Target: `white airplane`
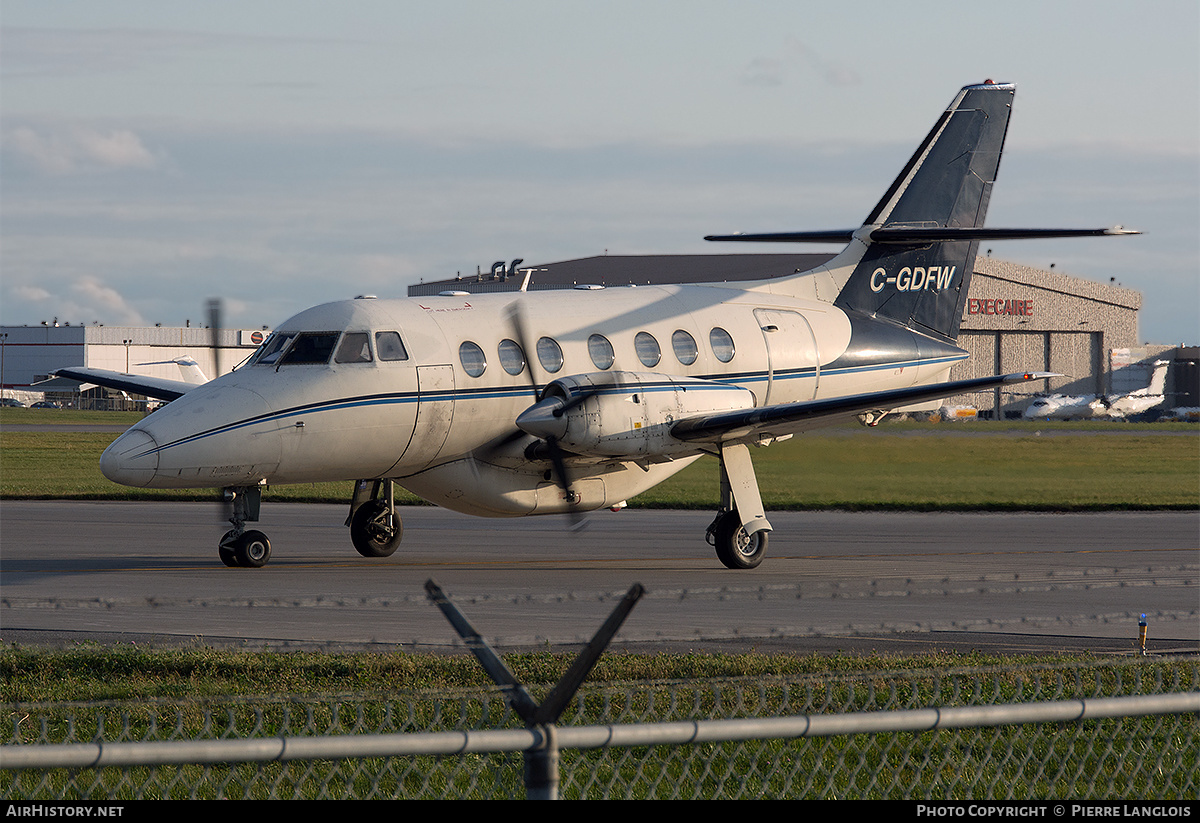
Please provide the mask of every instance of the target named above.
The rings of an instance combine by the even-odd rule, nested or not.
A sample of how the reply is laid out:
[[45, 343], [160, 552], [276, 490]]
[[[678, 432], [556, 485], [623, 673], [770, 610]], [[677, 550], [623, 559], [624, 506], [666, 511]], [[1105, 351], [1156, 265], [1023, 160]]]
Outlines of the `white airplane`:
[[1057, 394], [1034, 398], [1023, 413], [1024, 419], [1037, 420], [1108, 419], [1123, 419], [1139, 414], [1162, 404], [1165, 400], [1165, 380], [1169, 361], [1160, 360], [1155, 362], [1150, 383], [1145, 389], [1122, 395], [1069, 395]]
[[364, 557], [389, 557], [402, 540], [402, 521], [392, 498], [395, 483], [440, 506], [485, 517], [569, 514], [615, 508], [708, 454], [720, 460], [720, 508], [706, 535], [724, 566], [748, 570], [762, 562], [770, 533], [749, 450], [821, 425], [858, 417], [871, 425], [891, 410], [955, 395], [1044, 378], [1047, 374], [1014, 374], [945, 382], [950, 368], [968, 355], [955, 344], [979, 241], [984, 239], [1125, 234], [1123, 229], [987, 229], [982, 226], [1009, 119], [1015, 86], [988, 82], [963, 87], [858, 230], [709, 237], [716, 240], [848, 243], [837, 257], [810, 272], [758, 282], [480, 294], [388, 299], [367, 296], [315, 306], [282, 323], [246, 364], [201, 386], [144, 387], [145, 394], [173, 401], [134, 425], [109, 446], [101, 458], [102, 473], [116, 483], [148, 488], [221, 488], [231, 505], [231, 528], [219, 541], [219, 556], [229, 566], [262, 567], [272, 554], [269, 538], [245, 524], [257, 521], [264, 486], [337, 480], [355, 483], [347, 523], [352, 544]]

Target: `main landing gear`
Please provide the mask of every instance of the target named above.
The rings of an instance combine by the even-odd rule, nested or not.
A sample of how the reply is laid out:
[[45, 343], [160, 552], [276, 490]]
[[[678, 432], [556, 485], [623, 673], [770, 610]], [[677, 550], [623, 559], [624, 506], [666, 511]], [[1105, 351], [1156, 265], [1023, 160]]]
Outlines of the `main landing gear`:
[[402, 520], [396, 510], [394, 498], [394, 483], [390, 480], [362, 480], [356, 483], [350, 511], [346, 524], [350, 529], [351, 541], [361, 556], [377, 558], [389, 556], [395, 552], [401, 542], [403, 534]]
[[[391, 556], [402, 541], [403, 526], [394, 502], [394, 483], [389, 480], [363, 480], [356, 483], [346, 524], [350, 529], [351, 542], [362, 556], [377, 558]], [[267, 564], [271, 555], [271, 543], [262, 531], [245, 529], [246, 522], [258, 522], [261, 503], [261, 486], [225, 488], [222, 496], [229, 509], [229, 522], [234, 526], [219, 540], [218, 551], [223, 564], [230, 567], [259, 568]]]
[[728, 569], [751, 569], [757, 567], [765, 556], [771, 527], [765, 515], [748, 447], [743, 444], [721, 446], [720, 453], [721, 506], [715, 519], [707, 529], [706, 540], [715, 547], [718, 558]]
[[710, 545], [715, 547], [716, 553], [722, 564], [731, 569], [749, 569], [757, 567], [763, 560], [768, 545], [769, 531], [763, 530], [748, 533], [742, 523], [737, 509], [718, 513], [716, 518], [707, 529], [706, 538]]

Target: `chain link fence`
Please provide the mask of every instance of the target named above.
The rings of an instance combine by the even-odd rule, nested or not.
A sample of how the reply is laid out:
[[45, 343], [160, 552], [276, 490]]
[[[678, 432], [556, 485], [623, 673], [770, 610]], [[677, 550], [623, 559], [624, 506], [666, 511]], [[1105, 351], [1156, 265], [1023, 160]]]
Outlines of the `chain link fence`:
[[[593, 685], [581, 687], [554, 726], [530, 728], [512, 708], [513, 688], [312, 696], [55, 704], [11, 704], [0, 750], [0, 795], [8, 801], [182, 799], [520, 799], [526, 797], [527, 752], [558, 740], [554, 796], [569, 799], [859, 798], [953, 800], [1065, 798], [1190, 799], [1200, 794], [1200, 664], [1193, 658], [1134, 657], [1067, 666], [1022, 666]], [[525, 686], [536, 700], [552, 687]]]

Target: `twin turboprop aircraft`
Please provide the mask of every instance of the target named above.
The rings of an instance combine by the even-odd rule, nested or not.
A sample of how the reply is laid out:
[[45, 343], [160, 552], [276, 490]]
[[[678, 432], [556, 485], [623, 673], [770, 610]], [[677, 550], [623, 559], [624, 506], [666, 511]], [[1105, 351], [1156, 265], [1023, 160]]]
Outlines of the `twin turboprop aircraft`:
[[1132, 417], [1164, 404], [1166, 399], [1165, 390], [1166, 372], [1170, 361], [1160, 360], [1154, 362], [1151, 379], [1147, 387], [1139, 391], [1118, 395], [1072, 395], [1054, 394], [1035, 398], [1024, 411], [1023, 418], [1030, 420], [1060, 420], [1093, 419], [1122, 420]]
[[[231, 528], [218, 543], [227, 566], [262, 567], [272, 554], [268, 537], [245, 524], [257, 520], [264, 486], [325, 481], [354, 482], [348, 523], [352, 544], [364, 557], [389, 557], [402, 541], [402, 522], [392, 497], [395, 483], [444, 508], [485, 516], [554, 515], [617, 507], [708, 454], [720, 460], [720, 508], [706, 535], [724, 566], [748, 570], [762, 562], [770, 533], [749, 450], [821, 425], [857, 417], [869, 423], [900, 407], [1050, 376], [1026, 373], [947, 382], [948, 371], [968, 354], [955, 344], [980, 239], [1127, 234], [1123, 229], [986, 229], [983, 223], [1007, 128], [1015, 86], [988, 82], [963, 87], [861, 227], [855, 231], [713, 236], [713, 241], [847, 242], [839, 256], [809, 272], [755, 282], [376, 299], [368, 296], [313, 307], [285, 321], [244, 365], [203, 385], [142, 385], [143, 394], [172, 401], [127, 430], [102, 454], [101, 471], [115, 483], [148, 488], [221, 488], [232, 505]], [[102, 384], [95, 371], [60, 370]]]

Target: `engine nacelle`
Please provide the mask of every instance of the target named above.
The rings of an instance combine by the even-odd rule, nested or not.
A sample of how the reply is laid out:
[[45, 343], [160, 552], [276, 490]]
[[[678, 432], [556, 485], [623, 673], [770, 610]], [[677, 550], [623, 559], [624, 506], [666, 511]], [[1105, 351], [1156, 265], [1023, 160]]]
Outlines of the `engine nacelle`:
[[678, 419], [695, 415], [749, 408], [756, 404], [750, 390], [713, 381], [654, 373], [616, 371], [575, 375], [555, 380], [546, 387], [539, 402], [518, 416], [516, 423], [523, 430], [536, 437], [555, 440], [564, 449], [579, 455], [628, 458], [656, 456], [670, 457], [695, 452], [695, 445], [675, 439], [669, 432]]

